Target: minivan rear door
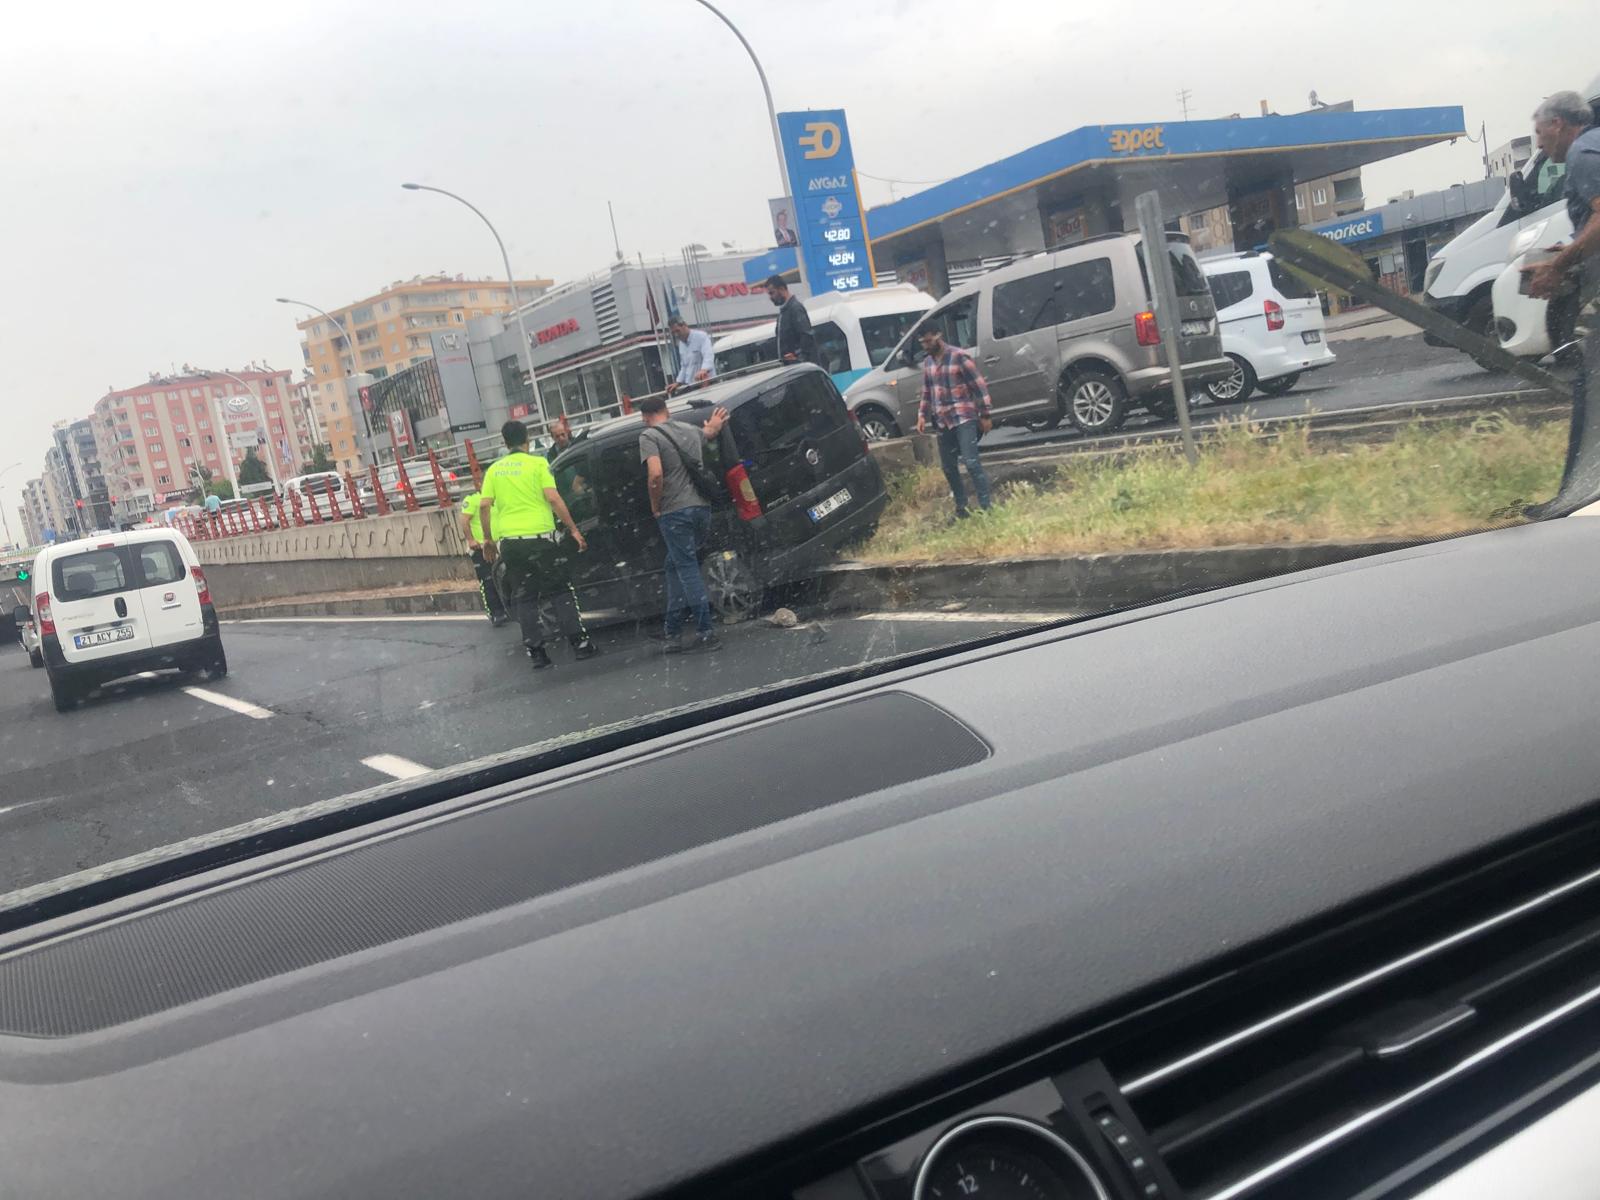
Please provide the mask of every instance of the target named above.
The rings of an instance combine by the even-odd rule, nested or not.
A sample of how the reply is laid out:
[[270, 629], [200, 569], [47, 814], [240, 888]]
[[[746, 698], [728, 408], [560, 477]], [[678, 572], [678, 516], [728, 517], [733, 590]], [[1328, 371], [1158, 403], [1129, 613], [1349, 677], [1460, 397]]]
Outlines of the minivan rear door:
[[136, 585], [131, 558], [125, 548], [110, 542], [58, 555], [52, 563], [48, 582], [52, 615], [64, 658], [73, 664], [90, 662], [150, 648], [152, 644], [141, 593]]
[[[980, 330], [981, 366], [995, 410], [1001, 412], [1054, 401], [1059, 359], [1056, 325], [1059, 321], [1056, 273], [1045, 264], [1036, 272], [986, 288], [980, 303]], [[988, 336], [984, 336], [986, 312]]]
[[[1168, 240], [1167, 248], [1176, 290], [1180, 332], [1180, 360], [1185, 363], [1215, 360], [1222, 356], [1220, 336], [1216, 319], [1216, 307], [1205, 275], [1188, 242], [1180, 240]], [[1142, 242], [1138, 248], [1139, 263], [1148, 296], [1152, 294], [1145, 259], [1146, 248]]]
[[198, 590], [176, 540], [164, 538], [132, 543], [125, 548], [132, 568], [151, 647], [161, 647], [198, 639], [204, 634], [203, 617]]
[[768, 516], [797, 500], [806, 500], [808, 507], [832, 506], [810, 520], [817, 526], [832, 513], [844, 513], [869, 497], [852, 494], [846, 485], [819, 499], [814, 494], [867, 456], [863, 441], [835, 387], [823, 372], [809, 370], [793, 374], [732, 407], [729, 422], [734, 452], [745, 468], [757, 499]]

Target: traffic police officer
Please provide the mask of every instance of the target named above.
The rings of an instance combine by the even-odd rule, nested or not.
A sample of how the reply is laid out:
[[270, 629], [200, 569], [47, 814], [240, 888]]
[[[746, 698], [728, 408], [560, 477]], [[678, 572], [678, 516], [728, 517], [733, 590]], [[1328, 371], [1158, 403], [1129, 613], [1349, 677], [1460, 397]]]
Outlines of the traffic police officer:
[[547, 459], [528, 453], [528, 431], [523, 421], [509, 420], [500, 430], [509, 452], [485, 471], [478, 511], [486, 557], [501, 564], [502, 594], [512, 604], [532, 666], [539, 670], [551, 665], [540, 604], [548, 599], [577, 659], [591, 658], [598, 652], [582, 622], [570, 577], [570, 553], [556, 524], [558, 518], [580, 553], [588, 548], [555, 484]]
[[481, 492], [473, 492], [462, 499], [460, 508], [463, 532], [467, 539], [475, 574], [480, 586], [480, 594], [486, 612], [494, 626], [498, 628], [510, 620], [494, 577], [493, 567], [485, 556], [483, 545], [484, 537], [479, 511]]

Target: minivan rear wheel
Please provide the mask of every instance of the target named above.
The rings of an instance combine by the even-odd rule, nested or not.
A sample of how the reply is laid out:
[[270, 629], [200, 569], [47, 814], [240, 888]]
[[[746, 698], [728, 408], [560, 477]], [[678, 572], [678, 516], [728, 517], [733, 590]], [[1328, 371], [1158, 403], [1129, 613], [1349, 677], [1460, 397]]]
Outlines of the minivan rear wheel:
[[714, 551], [702, 561], [702, 574], [713, 609], [726, 624], [733, 624], [752, 618], [759, 610], [765, 594], [764, 588], [740, 555], [734, 551]]
[[[1226, 357], [1230, 359], [1234, 368], [1232, 374], [1206, 384], [1205, 389], [1212, 401], [1219, 404], [1245, 402], [1259, 384], [1254, 371], [1248, 362], [1236, 354], [1229, 353]], [[1264, 384], [1261, 390], [1267, 390]]]
[[1126, 393], [1121, 380], [1114, 375], [1100, 369], [1082, 369], [1071, 372], [1064, 382], [1064, 407], [1073, 424], [1084, 434], [1098, 434], [1112, 432], [1121, 427], [1126, 416]]
[[79, 699], [79, 691], [69, 680], [54, 672], [49, 672], [49, 680], [54, 707], [59, 714], [71, 711], [77, 704]]
[[855, 412], [861, 431], [870, 443], [901, 437], [901, 432], [897, 422], [888, 412], [874, 405], [864, 405]]

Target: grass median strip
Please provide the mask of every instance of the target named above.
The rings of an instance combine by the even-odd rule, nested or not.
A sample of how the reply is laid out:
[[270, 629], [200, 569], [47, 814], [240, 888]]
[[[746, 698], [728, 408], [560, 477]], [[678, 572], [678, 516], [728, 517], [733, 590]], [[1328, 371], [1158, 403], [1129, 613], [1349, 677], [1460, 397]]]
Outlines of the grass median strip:
[[1417, 426], [1371, 444], [1314, 443], [1304, 428], [1270, 440], [1259, 438], [1243, 420], [1220, 425], [1202, 441], [1199, 465], [1191, 470], [1176, 447], [1117, 458], [1069, 458], [1049, 482], [1002, 485], [991, 513], [952, 525], [949, 489], [940, 471], [926, 467], [891, 480], [893, 500], [875, 536], [855, 555], [862, 562], [885, 564], [1392, 537], [1427, 537], [1517, 522], [1520, 506], [1552, 498], [1559, 485], [1568, 432], [1564, 423], [1525, 424], [1495, 412], [1464, 426]]

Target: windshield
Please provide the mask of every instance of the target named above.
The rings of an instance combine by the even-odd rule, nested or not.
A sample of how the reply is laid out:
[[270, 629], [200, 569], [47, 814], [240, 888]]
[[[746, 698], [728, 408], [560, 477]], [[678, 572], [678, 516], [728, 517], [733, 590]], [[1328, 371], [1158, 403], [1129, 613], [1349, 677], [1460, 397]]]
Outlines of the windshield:
[[[1585, 477], [1570, 449], [1581, 356], [1595, 325], [1574, 243], [1592, 175], [1533, 111], [1593, 75], [1591, 43], [1547, 12], [1346, 13], [1282, 4], [1230, 22], [1220, 8], [899, 2], [468, 4], [378, 11], [342, 0], [236, 7], [154, 0], [144, 5], [18, 6], [0, 48], [10, 378], [0, 393], [0, 612], [34, 608], [39, 643], [25, 646], [0, 619], [0, 916], [26, 896], [204, 853], [245, 862], [270, 831], [314, 830], [330, 811], [363, 821], [792, 696], [989, 640], [1010, 639], [1439, 538], [1482, 535], [1566, 512]], [[1541, 216], [1498, 217], [1512, 179], [1538, 193]], [[749, 784], [707, 778], [708, 796]]]

